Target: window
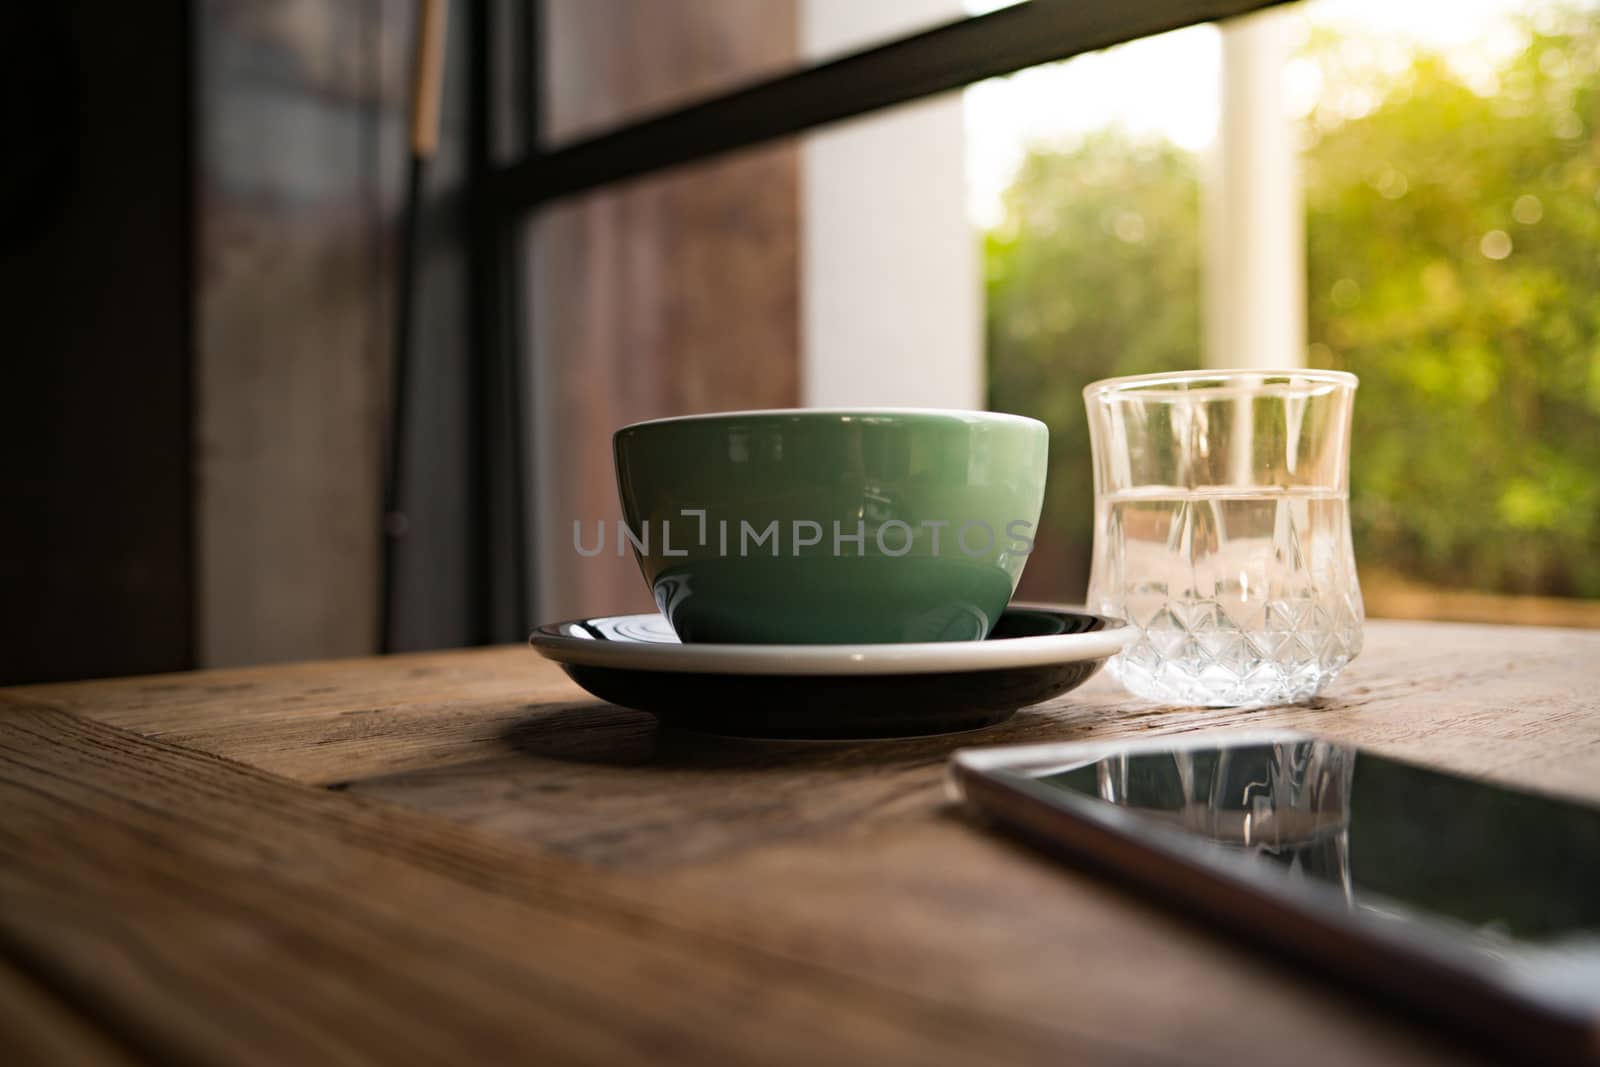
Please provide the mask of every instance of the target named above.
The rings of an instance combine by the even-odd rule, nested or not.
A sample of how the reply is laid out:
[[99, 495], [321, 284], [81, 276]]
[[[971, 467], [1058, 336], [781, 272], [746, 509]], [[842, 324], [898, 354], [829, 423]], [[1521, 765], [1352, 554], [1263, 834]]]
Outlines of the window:
[[[1592, 294], [1600, 277], [1600, 177], [1593, 154], [1600, 16], [1594, 5], [1467, 3], [1446, 21], [1426, 7], [1358, 0], [1318, 0], [1254, 17], [1278, 25], [1276, 38], [1241, 42], [1241, 28], [1197, 27], [974, 87], [969, 93], [975, 224], [985, 233], [991, 404], [1044, 416], [1056, 430], [1049, 512], [1024, 590], [1038, 597], [1075, 597], [1082, 588], [1088, 550], [1088, 472], [1079, 388], [1100, 375], [1277, 359], [1352, 370], [1361, 376], [1351, 504], [1371, 615], [1600, 625], [1600, 580], [1592, 548], [1600, 542], [1600, 321]], [[1269, 85], [1246, 100], [1274, 111], [1236, 114], [1216, 73], [1223, 53], [1242, 44], [1253, 51], [1227, 58], [1245, 74], [1266, 55]], [[1233, 244], [1276, 241], [1281, 262], [1303, 263], [1304, 295], [1227, 259]], [[1291, 314], [1264, 355], [1228, 327], [1230, 316], [1257, 328], [1288, 308]], [[1247, 152], [1252, 186], [1228, 188], [1227, 155]], [[1190, 91], [1183, 108], [1154, 108], [1175, 83]], [[1051, 107], [1071, 91], [1083, 107]]]
[[[1591, 306], [1600, 276], [1593, 122], [1600, 20], [1594, 5], [1474, 0], [1443, 21], [1418, 7], [1365, 0], [1310, 0], [1216, 27], [1209, 20], [1253, 12], [1260, 2], [1085, 4], [923, 0], [866, 6], [823, 0], [771, 0], [771, 27], [741, 11], [707, 47], [703, 32], [724, 13], [715, 0], [647, 4], [653, 32], [621, 40], [578, 34], [577, 52], [553, 39], [598, 9], [550, 0], [542, 18], [542, 77], [490, 79], [490, 86], [537, 85], [517, 100], [542, 128], [483, 168], [482, 329], [534, 368], [532, 417], [541, 544], [560, 544], [562, 502], [605, 472], [552, 467], [572, 425], [593, 436], [629, 418], [716, 407], [839, 402], [844, 389], [866, 403], [981, 403], [1043, 415], [1056, 432], [1049, 508], [1023, 594], [1068, 600], [1081, 594], [1087, 557], [1089, 487], [1079, 388], [1094, 377], [1183, 366], [1310, 362], [1362, 375], [1352, 507], [1372, 614], [1594, 623], [1600, 584], [1592, 549], [1600, 538], [1600, 314]], [[651, 302], [649, 275], [680, 282], [764, 307], [768, 332], [717, 329], [718, 306]], [[702, 335], [738, 348], [670, 381], [638, 351]], [[539, 615], [595, 604], [593, 584], [544, 561]], [[608, 368], [610, 400], [584, 382], [586, 344], [610, 345]], [[935, 226], [963, 195], [982, 250]], [[922, 180], [945, 169], [965, 136], [966, 190]], [[496, 259], [495, 249], [532, 222], [535, 253]], [[763, 306], [751, 287], [782, 277], [792, 296]], [[982, 277], [984, 298], [962, 313], [961, 278]], [[609, 19], [627, 21], [640, 0], [606, 0]], [[487, 5], [493, 26], [518, 24], [504, 2]], [[847, 364], [869, 353], [881, 376]]]
[[[805, 278], [792, 345], [745, 353], [746, 360], [797, 360], [738, 401], [728, 391], [737, 373], [719, 364], [720, 380], [668, 383], [669, 403], [682, 409], [755, 406], [789, 381], [797, 401], [825, 401], [840, 378], [832, 361], [862, 345], [917, 372], [898, 376], [920, 391], [911, 403], [982, 403], [977, 254], [962, 218], [960, 185], [937, 189], [915, 182], [919, 160], [960, 151], [960, 103], [940, 96], [979, 80], [1129, 39], [1262, 7], [1263, 0], [1141, 0], [1112, 6], [1036, 0], [966, 15], [956, 0], [913, 0], [867, 5], [828, 0], [763, 0], [769, 15], [788, 26], [766, 36], [743, 12], [710, 56], [696, 52], [695, 19], [716, 20], [718, 0], [607, 0], [597, 6], [558, 0], [530, 7], [503, 0], [480, 0], [473, 23], [479, 47], [474, 104], [482, 130], [475, 153], [477, 218], [473, 285], [484, 396], [513, 398], [508, 434], [479, 426], [500, 458], [489, 469], [480, 522], [490, 573], [516, 574], [515, 555], [525, 544], [560, 544], [562, 510], [583, 495], [574, 482], [594, 475], [558, 467], [553, 433], [570, 455], [569, 427], [581, 422], [584, 441], [615, 427], [615, 399], [663, 394], [657, 366], [626, 352], [626, 331], [647, 323], [684, 326], [659, 307], [610, 323], [605, 308], [574, 296], [597, 279], [635, 311], [650, 296], [644, 280], [660, 257], [640, 235], [671, 242], [671, 219], [648, 215], [652, 198], [673, 197], [728, 233], [731, 248], [753, 247], [748, 234], [784, 215], [771, 196], [755, 195], [763, 180], [798, 197], [792, 253], [796, 278]], [[930, 339], [900, 346], [859, 326], [866, 318], [834, 313], [860, 296], [848, 273], [881, 280], [891, 275], [868, 257], [890, 244], [870, 235], [917, 210], [911, 193], [948, 198], [947, 233], [917, 233], [918, 241], [947, 251], [911, 260], [955, 261], [958, 267], [907, 281], [900, 296], [924, 311], [906, 316], [904, 336], [922, 327]], [[509, 604], [490, 605], [498, 634], [517, 637], [532, 601], [541, 615], [603, 603], [615, 577], [583, 578], [546, 562], [534, 591], [510, 583]], [[581, 29], [603, 7], [614, 23], [638, 15], [656, 31], [621, 41]], [[584, 386], [582, 366], [589, 342], [620, 353], [602, 390]], [[534, 456], [538, 501], [520, 500], [516, 439], [541, 443]], [[671, 269], [701, 278], [742, 268], [725, 250], [700, 248], [717, 263], [675, 260]], [[535, 517], [539, 537], [496, 537], [492, 528], [508, 514]], [[584, 115], [563, 111], [577, 83], [586, 78]], [[677, 75], [657, 84], [638, 65], [678, 65]], [[763, 271], [783, 255], [779, 239], [762, 243]], [[965, 268], [968, 298], [945, 299], [935, 287], [959, 285]], [[578, 54], [552, 55], [575, 25]], [[900, 190], [882, 176], [890, 164], [907, 168]], [[531, 361], [533, 389], [525, 392], [515, 380]], [[611, 71], [613, 99], [591, 83]], [[859, 166], [863, 151], [880, 153], [883, 166]], [[935, 132], [941, 123], [952, 132], [947, 144]]]

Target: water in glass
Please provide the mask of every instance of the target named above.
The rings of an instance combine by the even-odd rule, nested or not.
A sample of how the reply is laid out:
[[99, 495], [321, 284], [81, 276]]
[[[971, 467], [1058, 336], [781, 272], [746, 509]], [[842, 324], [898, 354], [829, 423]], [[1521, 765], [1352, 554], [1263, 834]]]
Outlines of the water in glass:
[[1126, 399], [1113, 399], [1095, 433], [1097, 472], [1095, 547], [1089, 598], [1090, 610], [1125, 617], [1137, 628], [1137, 639], [1107, 665], [1111, 673], [1136, 695], [1177, 704], [1232, 706], [1289, 702], [1313, 696], [1338, 674], [1361, 649], [1363, 610], [1350, 537], [1348, 498], [1341, 456], [1348, 413], [1307, 421], [1305, 407], [1318, 393], [1307, 393], [1285, 419], [1277, 401], [1235, 389], [1228, 393], [1137, 397], [1137, 404], [1165, 403], [1162, 411], [1129, 410]]

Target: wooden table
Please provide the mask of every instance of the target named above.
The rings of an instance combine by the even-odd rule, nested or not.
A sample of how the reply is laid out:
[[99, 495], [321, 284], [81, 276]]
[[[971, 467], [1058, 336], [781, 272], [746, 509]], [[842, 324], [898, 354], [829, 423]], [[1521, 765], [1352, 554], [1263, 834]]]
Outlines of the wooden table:
[[947, 738], [844, 744], [722, 741], [657, 733], [650, 718], [593, 701], [526, 649], [505, 648], [0, 690], [0, 1060], [87, 1063], [463, 1061], [477, 1057], [533, 1063], [1345, 1063], [1457, 1061], [1470, 1053], [1374, 1005], [973, 827], [943, 800], [941, 766], [957, 746], [1186, 731], [1244, 724], [1297, 726], [1418, 760], [1600, 798], [1600, 632], [1372, 623], [1363, 658], [1315, 705], [1251, 712], [1158, 708], [1124, 698], [1107, 678], [990, 731]]

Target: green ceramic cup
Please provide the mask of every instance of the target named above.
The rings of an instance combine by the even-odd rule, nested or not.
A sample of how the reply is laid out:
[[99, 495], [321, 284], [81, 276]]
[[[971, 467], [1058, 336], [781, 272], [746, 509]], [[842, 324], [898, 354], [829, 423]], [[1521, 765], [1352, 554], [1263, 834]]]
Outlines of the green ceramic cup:
[[909, 410], [782, 410], [683, 417], [635, 424], [615, 433], [614, 449], [621, 504], [636, 557], [660, 609], [683, 641], [723, 643], [869, 643], [980, 640], [988, 634], [1016, 587], [1033, 540], [1045, 486], [1049, 431], [1037, 420], [995, 413]]

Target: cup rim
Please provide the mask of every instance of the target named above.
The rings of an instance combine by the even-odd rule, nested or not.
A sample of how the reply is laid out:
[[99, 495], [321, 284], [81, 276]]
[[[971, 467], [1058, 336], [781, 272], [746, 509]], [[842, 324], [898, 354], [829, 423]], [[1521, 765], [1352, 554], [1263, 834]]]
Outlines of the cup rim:
[[[1086, 400], [1119, 393], [1144, 399], [1208, 398], [1213, 397], [1321, 395], [1337, 388], [1356, 389], [1360, 379], [1350, 372], [1312, 368], [1220, 368], [1144, 374], [1109, 378], [1090, 383], [1082, 390]], [[1195, 390], [1189, 386], [1195, 382], [1218, 382], [1215, 386]]]
[[1044, 426], [1041, 420], [1018, 414], [977, 409], [856, 406], [808, 407], [707, 412], [650, 419], [624, 425], [614, 432], [618, 434], [642, 428], [670, 424], [727, 419], [764, 419], [806, 417], [903, 417], [927, 416], [951, 418], [969, 422], [1000, 422]]

